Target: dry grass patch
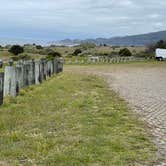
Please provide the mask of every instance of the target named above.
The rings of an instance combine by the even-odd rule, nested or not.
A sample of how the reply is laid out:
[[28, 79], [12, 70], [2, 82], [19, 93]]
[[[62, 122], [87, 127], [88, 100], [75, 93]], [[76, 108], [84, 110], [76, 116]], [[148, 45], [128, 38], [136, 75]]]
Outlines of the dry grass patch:
[[144, 129], [144, 125], [141, 123], [129, 112], [125, 102], [118, 97], [114, 92], [109, 90], [105, 82], [101, 79], [94, 76], [66, 73], [53, 78], [39, 86], [33, 86], [22, 91], [20, 96], [15, 99], [9, 99], [0, 109], [0, 160], [11, 165], [66, 165], [122, 165], [151, 164], [155, 161], [154, 154], [156, 149], [150, 140], [149, 136]]

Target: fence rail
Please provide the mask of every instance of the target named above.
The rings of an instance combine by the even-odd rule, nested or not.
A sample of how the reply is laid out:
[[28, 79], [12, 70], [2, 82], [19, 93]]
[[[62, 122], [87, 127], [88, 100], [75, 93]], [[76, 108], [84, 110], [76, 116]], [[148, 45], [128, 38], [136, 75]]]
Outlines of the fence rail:
[[21, 88], [35, 84], [40, 84], [45, 80], [46, 80], [53, 75], [63, 71], [63, 62], [59, 59], [53, 59], [55, 60], [45, 61], [47, 60], [33, 61], [20, 61], [14, 66], [6, 66], [5, 69], [4, 73], [0, 73], [0, 106], [1, 104], [2, 106], [4, 97], [8, 96], [12, 96], [14, 97], [18, 95]]

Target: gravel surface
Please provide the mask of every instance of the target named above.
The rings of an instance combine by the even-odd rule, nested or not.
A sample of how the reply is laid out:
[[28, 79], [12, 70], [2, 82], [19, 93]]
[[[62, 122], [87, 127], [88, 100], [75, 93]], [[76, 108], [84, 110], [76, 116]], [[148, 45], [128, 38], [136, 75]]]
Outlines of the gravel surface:
[[151, 132], [154, 137], [154, 142], [158, 148], [158, 154], [161, 159], [160, 165], [166, 165], [166, 66], [152, 67], [146, 67], [137, 65], [136, 67], [128, 65], [114, 65], [113, 67], [109, 66], [103, 67], [70, 67], [66, 69], [69, 70], [79, 72], [86, 72], [96, 74], [102, 76], [107, 80], [110, 87], [118, 93], [122, 97], [128, 102], [133, 111], [137, 112], [141, 119], [145, 121], [148, 125]]

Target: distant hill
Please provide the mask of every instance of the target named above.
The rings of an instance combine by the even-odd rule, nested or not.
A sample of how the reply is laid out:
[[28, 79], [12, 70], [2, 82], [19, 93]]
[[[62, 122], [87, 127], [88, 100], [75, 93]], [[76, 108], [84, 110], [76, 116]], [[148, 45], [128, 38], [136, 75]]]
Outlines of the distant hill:
[[79, 40], [77, 39], [73, 40], [67, 39], [57, 42], [51, 42], [51, 44], [68, 45], [75, 45], [80, 44], [85, 42], [89, 42], [94, 43], [98, 45], [103, 44], [111, 45], [126, 46], [132, 46], [130, 45], [138, 46], [142, 46], [159, 41], [160, 40], [166, 40], [166, 31], [158, 31], [160, 32], [156, 32], [145, 34], [136, 35], [130, 36], [119, 37], [107, 38], [99, 38], [93, 39]]

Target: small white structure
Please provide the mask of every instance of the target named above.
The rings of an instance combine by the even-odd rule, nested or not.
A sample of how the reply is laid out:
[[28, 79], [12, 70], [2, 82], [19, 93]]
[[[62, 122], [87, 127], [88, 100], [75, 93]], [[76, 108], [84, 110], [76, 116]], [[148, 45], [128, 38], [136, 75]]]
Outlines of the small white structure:
[[161, 49], [157, 48], [156, 51], [156, 55], [155, 55], [157, 60], [162, 61], [162, 60], [166, 60], [166, 49]]

